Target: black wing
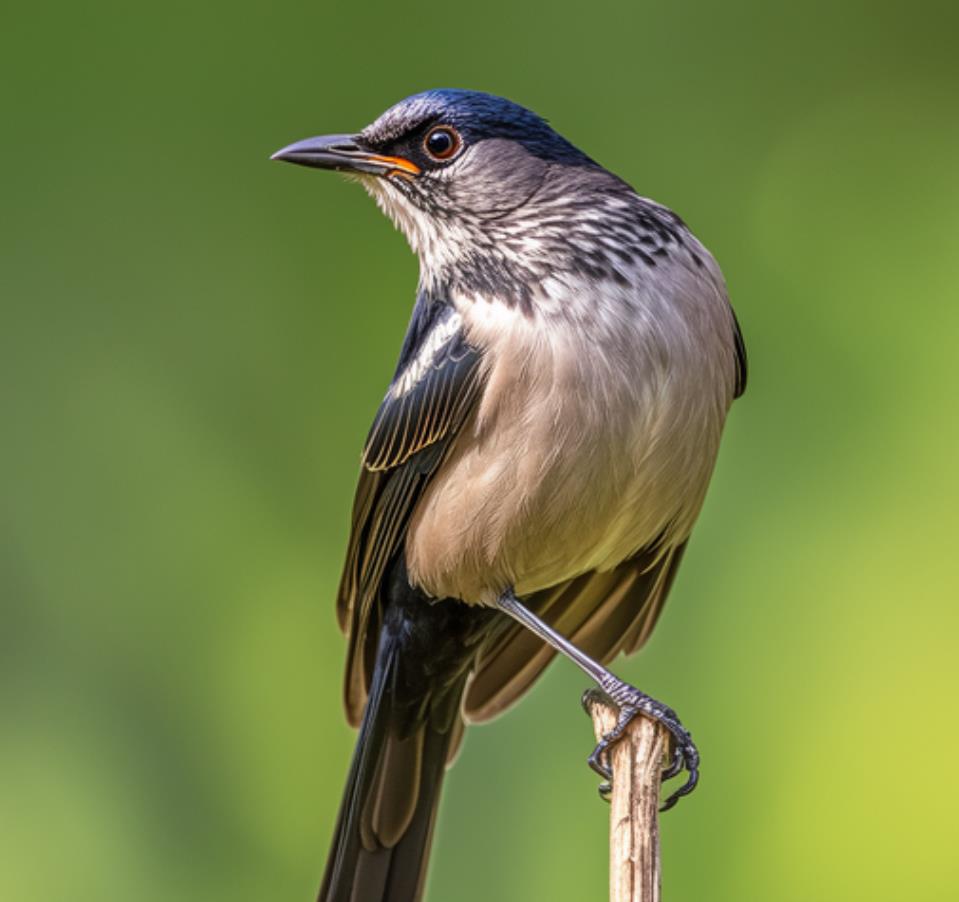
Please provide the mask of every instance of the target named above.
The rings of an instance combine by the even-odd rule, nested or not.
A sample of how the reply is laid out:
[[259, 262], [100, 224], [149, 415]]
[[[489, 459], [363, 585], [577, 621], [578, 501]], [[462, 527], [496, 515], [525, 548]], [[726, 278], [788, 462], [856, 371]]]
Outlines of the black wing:
[[394, 378], [375, 417], [366, 445], [354, 503], [351, 535], [337, 602], [338, 619], [349, 640], [345, 690], [347, 716], [354, 725], [359, 722], [367, 695], [380, 618], [377, 602], [386, 567], [402, 544], [413, 508], [475, 404], [480, 390], [480, 352], [465, 340], [459, 315], [450, 305], [421, 296], [417, 301]]
[[737, 369], [734, 398], [739, 398], [745, 391], [747, 382], [748, 368], [747, 354], [744, 340], [741, 328], [735, 313], [730, 306], [731, 313], [732, 312], [734, 327], [734, 338]]

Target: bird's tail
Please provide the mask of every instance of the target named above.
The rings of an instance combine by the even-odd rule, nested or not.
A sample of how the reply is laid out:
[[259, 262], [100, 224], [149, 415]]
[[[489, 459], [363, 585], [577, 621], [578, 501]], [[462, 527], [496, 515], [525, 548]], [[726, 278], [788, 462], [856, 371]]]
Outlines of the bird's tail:
[[405, 612], [395, 609], [385, 612], [366, 706], [344, 793], [318, 902], [415, 902], [422, 894], [435, 817], [446, 764], [462, 734], [460, 706], [468, 671], [461, 652], [453, 662], [422, 647], [423, 630]]

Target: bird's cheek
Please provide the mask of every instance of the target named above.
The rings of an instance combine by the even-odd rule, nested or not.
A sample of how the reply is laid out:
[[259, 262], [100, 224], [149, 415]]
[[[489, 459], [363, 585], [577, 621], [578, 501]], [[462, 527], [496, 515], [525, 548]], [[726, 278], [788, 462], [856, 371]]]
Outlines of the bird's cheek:
[[546, 163], [515, 142], [502, 139], [489, 139], [476, 144], [471, 150], [468, 164], [451, 182], [449, 190], [450, 196], [455, 205], [480, 217], [498, 216], [518, 208], [527, 202], [543, 183], [547, 167]]

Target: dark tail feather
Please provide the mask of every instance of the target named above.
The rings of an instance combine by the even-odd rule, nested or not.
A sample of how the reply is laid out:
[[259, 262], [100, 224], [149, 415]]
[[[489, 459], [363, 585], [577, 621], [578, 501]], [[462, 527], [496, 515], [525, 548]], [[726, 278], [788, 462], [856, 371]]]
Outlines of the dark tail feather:
[[424, 654], [418, 646], [417, 626], [406, 613], [395, 610], [386, 612], [367, 702], [317, 902], [413, 902], [421, 897], [440, 790], [451, 745], [460, 733], [460, 704], [468, 671], [459, 660], [455, 669], [436, 668], [437, 659]]

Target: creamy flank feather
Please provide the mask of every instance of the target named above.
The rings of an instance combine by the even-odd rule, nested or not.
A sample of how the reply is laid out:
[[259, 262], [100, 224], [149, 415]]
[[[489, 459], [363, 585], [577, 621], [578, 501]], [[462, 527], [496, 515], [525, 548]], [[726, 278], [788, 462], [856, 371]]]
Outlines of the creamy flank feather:
[[407, 563], [412, 580], [433, 595], [489, 604], [509, 585], [521, 596], [593, 570], [609, 570], [643, 548], [658, 542], [663, 553], [687, 540], [701, 507], [718, 450], [721, 429], [734, 393], [735, 364], [731, 344], [732, 320], [717, 270], [711, 265], [698, 272], [685, 267], [639, 291], [604, 282], [587, 298], [558, 278], [548, 281], [535, 297], [533, 318], [496, 299], [453, 297], [469, 341], [483, 351], [485, 387], [475, 418], [467, 424], [418, 506], [407, 537]]

